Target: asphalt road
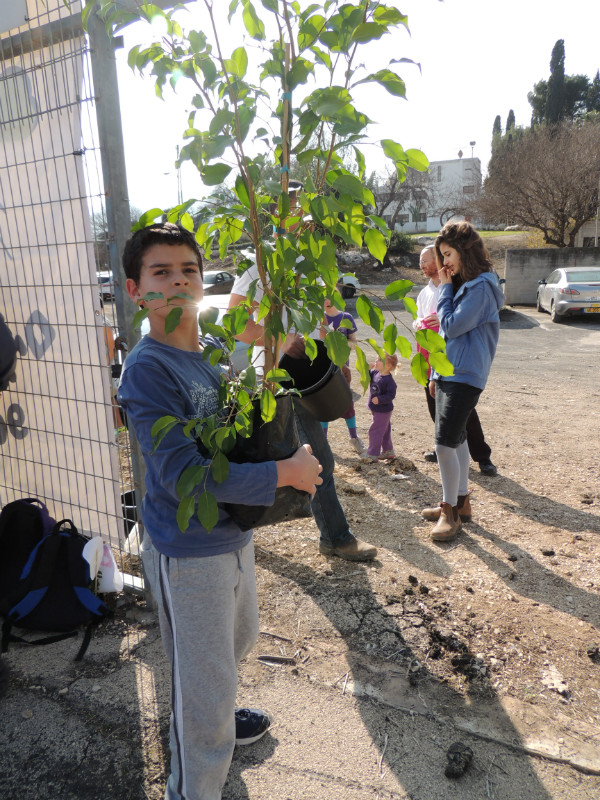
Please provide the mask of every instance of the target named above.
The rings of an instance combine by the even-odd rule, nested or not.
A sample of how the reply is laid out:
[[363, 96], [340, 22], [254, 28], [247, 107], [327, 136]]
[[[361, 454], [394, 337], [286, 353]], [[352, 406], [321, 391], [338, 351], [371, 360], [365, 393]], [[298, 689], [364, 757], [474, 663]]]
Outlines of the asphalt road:
[[[518, 373], [522, 376], [524, 384], [530, 385], [533, 378], [542, 384], [547, 380], [578, 381], [578, 386], [587, 388], [594, 393], [598, 393], [598, 354], [600, 350], [600, 315], [576, 317], [558, 324], [551, 322], [549, 315], [538, 311], [532, 306], [504, 307], [501, 313], [501, 331], [497, 353], [492, 370], [493, 374], [506, 372], [514, 378]], [[399, 330], [411, 339], [412, 327], [412, 317], [404, 309], [402, 301], [388, 302], [370, 294], [372, 300], [384, 311], [386, 322], [396, 320]], [[374, 336], [373, 331], [357, 317], [359, 340]], [[347, 310], [356, 317], [356, 297], [346, 301]], [[381, 296], [384, 287], [365, 287]], [[423, 286], [415, 286], [408, 296], [415, 297]]]

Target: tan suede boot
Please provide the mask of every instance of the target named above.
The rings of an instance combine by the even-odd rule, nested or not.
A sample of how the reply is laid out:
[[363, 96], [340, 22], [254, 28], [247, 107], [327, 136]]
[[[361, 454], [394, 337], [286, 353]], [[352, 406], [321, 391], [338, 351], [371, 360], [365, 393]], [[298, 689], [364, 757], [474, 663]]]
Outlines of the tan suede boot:
[[461, 519], [459, 515], [457, 506], [452, 507], [448, 503], [442, 502], [440, 516], [438, 521], [431, 533], [431, 537], [433, 541], [449, 541], [454, 539], [461, 527]]
[[[460, 518], [462, 522], [467, 523], [471, 522], [472, 518], [472, 511], [470, 501], [470, 492], [465, 495], [458, 495], [457, 507]], [[441, 504], [439, 506], [423, 509], [421, 513], [424, 518], [429, 521], [436, 521], [440, 518], [441, 510]]]

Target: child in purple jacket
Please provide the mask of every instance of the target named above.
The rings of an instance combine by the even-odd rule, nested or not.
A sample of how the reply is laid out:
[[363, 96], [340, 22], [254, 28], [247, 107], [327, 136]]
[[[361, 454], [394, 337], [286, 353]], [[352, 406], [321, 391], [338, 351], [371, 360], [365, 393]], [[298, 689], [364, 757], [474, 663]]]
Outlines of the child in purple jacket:
[[386, 355], [384, 363], [379, 357], [369, 372], [371, 378], [367, 405], [372, 414], [373, 420], [369, 430], [369, 445], [363, 460], [370, 462], [395, 457], [391, 436], [391, 416], [394, 408], [393, 403], [396, 393], [397, 386], [392, 373], [396, 370], [398, 362], [397, 355]]

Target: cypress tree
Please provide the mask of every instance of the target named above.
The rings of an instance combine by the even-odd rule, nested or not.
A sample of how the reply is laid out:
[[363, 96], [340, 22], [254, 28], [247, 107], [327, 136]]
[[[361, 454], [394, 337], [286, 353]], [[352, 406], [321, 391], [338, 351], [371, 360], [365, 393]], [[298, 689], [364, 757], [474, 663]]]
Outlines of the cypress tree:
[[545, 121], [552, 123], [557, 123], [562, 117], [565, 98], [565, 59], [564, 40], [560, 39], [555, 43], [551, 56], [550, 67], [551, 74], [548, 83], [548, 90], [545, 114]]
[[495, 117], [492, 132], [492, 137], [494, 138], [502, 135], [501, 120], [500, 114]]
[[515, 121], [515, 117], [514, 110], [510, 109], [507, 119], [506, 126], [506, 131], [507, 133], [512, 129], [514, 128], [516, 123]]

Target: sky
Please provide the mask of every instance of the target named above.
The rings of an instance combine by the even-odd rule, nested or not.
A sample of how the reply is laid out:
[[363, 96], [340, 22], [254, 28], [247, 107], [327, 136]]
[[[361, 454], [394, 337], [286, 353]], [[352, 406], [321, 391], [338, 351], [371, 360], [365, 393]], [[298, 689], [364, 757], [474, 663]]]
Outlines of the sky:
[[[558, 38], [565, 41], [565, 73], [593, 76], [600, 67], [597, 33], [600, 29], [600, 2], [596, 0], [503, 0], [387, 0], [408, 16], [409, 32], [402, 28], [376, 43], [371, 71], [386, 66], [390, 58], [409, 58], [421, 65], [401, 64], [396, 66], [407, 87], [407, 101], [392, 97], [380, 87], [372, 87], [361, 96], [356, 105], [377, 123], [369, 130], [373, 139], [391, 138], [406, 148], [422, 149], [431, 161], [458, 158], [458, 152], [480, 158], [484, 175], [490, 156], [491, 134], [495, 117], [499, 114], [504, 128], [510, 108], [514, 110], [517, 125], [528, 125], [532, 113], [526, 96], [539, 79], [548, 79], [551, 51]], [[181, 135], [187, 124], [188, 98], [169, 95], [167, 102], [156, 98], [152, 82], [133, 74], [126, 62], [127, 50], [141, 39], [141, 29], [134, 24], [125, 31], [125, 48], [117, 53], [118, 74], [130, 201], [141, 210], [174, 205], [177, 201], [176, 146], [185, 143]], [[182, 168], [181, 186], [184, 199], [208, 195], [193, 167]], [[379, 146], [365, 148], [368, 170], [384, 175], [388, 165]], [[180, 22], [189, 17], [192, 28], [203, 29], [202, 3], [194, 2], [189, 5], [190, 12], [180, 16]], [[232, 30], [231, 49], [239, 45], [239, 36]], [[219, 0], [225, 10], [229, 3]]]

